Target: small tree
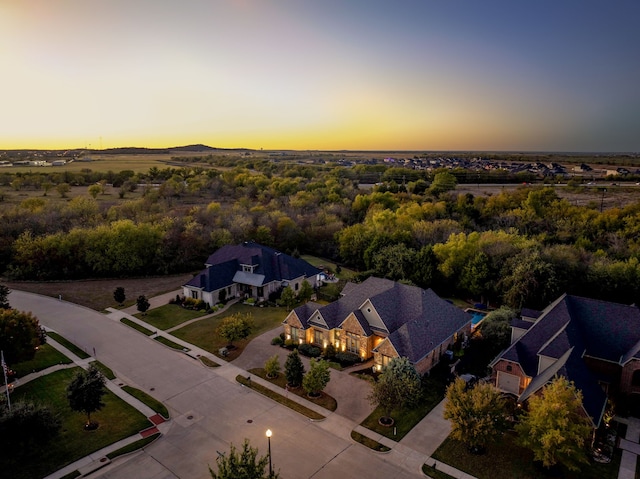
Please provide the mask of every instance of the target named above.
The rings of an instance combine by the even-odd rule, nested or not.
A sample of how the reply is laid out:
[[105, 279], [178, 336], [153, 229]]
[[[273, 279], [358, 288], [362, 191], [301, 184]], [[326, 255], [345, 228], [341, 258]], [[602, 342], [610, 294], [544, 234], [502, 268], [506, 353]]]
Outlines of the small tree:
[[10, 309], [10, 305], [8, 300], [8, 296], [10, 292], [10, 290], [6, 285], [0, 284], [0, 309]]
[[275, 472], [271, 474], [266, 470], [269, 463], [269, 455], [258, 458], [258, 449], [250, 446], [248, 439], [244, 439], [243, 448], [239, 453], [233, 444], [230, 445], [230, 450], [228, 455], [222, 454], [217, 457], [216, 462], [218, 470], [215, 473], [209, 466], [209, 471], [211, 475], [212, 479], [279, 479], [279, 473]]
[[295, 294], [291, 288], [291, 287], [287, 286], [282, 292], [278, 303], [288, 309], [292, 309], [296, 303], [296, 298]]
[[137, 310], [142, 313], [145, 314], [148, 310], [150, 308], [150, 304], [146, 297], [143, 295], [141, 295], [137, 298], [136, 302]]
[[563, 377], [557, 377], [543, 389], [542, 394], [532, 396], [528, 401], [528, 411], [522, 420], [516, 427], [520, 443], [533, 451], [535, 460], [542, 462], [543, 466], [549, 468], [557, 464], [561, 464], [574, 471], [579, 470], [581, 464], [588, 464], [586, 449], [587, 441], [592, 430], [590, 420], [582, 414], [582, 393], [575, 388], [574, 384]]
[[91, 413], [101, 410], [105, 405], [102, 400], [103, 395], [106, 393], [104, 376], [94, 365], [90, 365], [88, 369], [79, 371], [74, 377], [67, 388], [67, 397], [70, 406], [74, 411], [86, 413], [87, 417], [86, 429], [96, 429], [98, 424], [91, 421]]
[[100, 194], [103, 189], [100, 185], [95, 184], [88, 186], [88, 191], [89, 195], [95, 199]]
[[29, 312], [23, 312], [13, 309], [0, 309], [0, 348], [4, 353], [4, 357], [7, 364], [12, 364], [32, 359], [35, 355], [36, 349], [41, 343], [40, 339], [41, 331], [38, 319]]
[[292, 387], [296, 387], [300, 386], [303, 380], [304, 372], [304, 366], [298, 354], [297, 350], [293, 350], [288, 356], [285, 365], [285, 374], [287, 381], [288, 385]]
[[371, 394], [367, 397], [371, 403], [380, 407], [383, 412], [382, 422], [386, 424], [392, 424], [391, 411], [395, 409], [401, 409], [418, 401], [421, 394], [421, 378], [413, 366], [408, 359], [404, 358], [393, 358], [383, 370], [374, 385]]
[[510, 321], [515, 317], [515, 313], [510, 307], [502, 306], [502, 307], [487, 314], [479, 326], [479, 330], [483, 340], [487, 341], [496, 352], [500, 351], [509, 345], [511, 337], [511, 330]]
[[298, 299], [302, 302], [306, 302], [310, 300], [313, 294], [313, 289], [309, 282], [305, 280], [304, 280], [301, 285], [300, 291], [298, 293]]
[[117, 287], [114, 292], [114, 299], [121, 307], [126, 300], [126, 296], [124, 287]]
[[218, 334], [228, 341], [228, 347], [233, 347], [233, 341], [240, 340], [247, 338], [250, 334], [253, 326], [253, 319], [251, 314], [236, 313], [222, 320], [222, 321], [218, 328]]
[[450, 420], [452, 429], [451, 436], [467, 445], [471, 451], [481, 451], [487, 443], [491, 442], [498, 438], [504, 430], [506, 425], [505, 414], [506, 406], [500, 392], [492, 385], [488, 383], [478, 383], [472, 388], [468, 389], [465, 380], [458, 378], [446, 388], [446, 401], [444, 409], [444, 418]]
[[310, 361], [310, 369], [304, 376], [302, 383], [302, 385], [307, 394], [311, 396], [318, 396], [320, 393], [326, 386], [330, 380], [329, 362], [315, 358]]
[[277, 354], [268, 359], [265, 363], [264, 367], [266, 374], [268, 378], [275, 378], [279, 375], [280, 369], [279, 358]]
[[57, 185], [56, 189], [61, 198], [66, 198], [71, 189], [70, 185], [67, 183], [62, 183]]
[[11, 404], [11, 410], [9, 410], [8, 405], [0, 406], [0, 447], [4, 451], [16, 451], [21, 448], [39, 446], [58, 434], [61, 424], [59, 416], [52, 411], [50, 407], [29, 401], [20, 400]]

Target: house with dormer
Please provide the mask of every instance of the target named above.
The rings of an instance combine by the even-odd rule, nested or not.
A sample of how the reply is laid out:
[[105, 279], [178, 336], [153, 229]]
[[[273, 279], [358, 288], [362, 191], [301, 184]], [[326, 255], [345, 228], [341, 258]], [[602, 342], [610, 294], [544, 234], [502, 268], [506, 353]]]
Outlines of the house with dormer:
[[385, 279], [371, 277], [360, 284], [348, 283], [343, 290], [341, 298], [325, 306], [310, 302], [292, 310], [283, 321], [285, 337], [298, 343], [309, 343], [325, 349], [330, 343], [338, 351], [355, 353], [363, 361], [373, 358], [375, 369], [380, 370], [394, 357], [407, 357], [420, 374], [427, 373], [456, 342], [468, 336], [471, 330], [471, 316], [440, 297], [430, 289], [426, 290]]
[[269, 295], [289, 286], [294, 292], [298, 292], [304, 281], [308, 281], [312, 287], [319, 286], [319, 275], [322, 271], [301, 259], [292, 257], [269, 247], [251, 241], [236, 245], [227, 245], [220, 248], [209, 257], [205, 263], [206, 269], [196, 275], [183, 286], [183, 296], [204, 301], [210, 305], [220, 302], [223, 297], [227, 299], [239, 297], [252, 298], [259, 302], [268, 299]]
[[515, 395], [521, 403], [538, 392], [556, 376], [564, 376], [582, 391], [585, 415], [592, 419], [595, 428], [599, 425], [605, 410], [608, 396], [619, 395], [635, 397], [640, 401], [640, 309], [634, 305], [626, 305], [568, 295], [563, 295], [541, 312], [527, 310], [522, 317], [512, 322], [512, 344], [491, 363], [492, 375], [496, 386], [504, 392]]

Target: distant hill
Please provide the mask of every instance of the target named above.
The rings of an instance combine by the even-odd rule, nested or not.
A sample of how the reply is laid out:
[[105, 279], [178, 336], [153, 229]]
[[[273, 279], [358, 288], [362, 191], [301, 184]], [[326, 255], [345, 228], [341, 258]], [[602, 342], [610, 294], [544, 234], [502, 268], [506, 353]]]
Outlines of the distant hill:
[[133, 147], [123, 147], [100, 150], [93, 150], [93, 152], [103, 154], [157, 154], [161, 153], [168, 154], [174, 152], [200, 152], [215, 151], [219, 149], [201, 144], [197, 144], [195, 145], [180, 146], [167, 148], [155, 148]]

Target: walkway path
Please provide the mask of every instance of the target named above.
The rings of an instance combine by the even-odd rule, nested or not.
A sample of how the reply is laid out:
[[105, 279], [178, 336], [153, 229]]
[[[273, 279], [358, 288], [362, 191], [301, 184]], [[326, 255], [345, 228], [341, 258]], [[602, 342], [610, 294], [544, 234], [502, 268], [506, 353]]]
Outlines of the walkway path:
[[[448, 436], [450, 431], [449, 423], [443, 417], [444, 400], [439, 404], [399, 442], [394, 441], [358, 424], [372, 412], [373, 408], [366, 398], [372, 388], [368, 383], [343, 371], [331, 370], [331, 379], [325, 391], [338, 401], [338, 409], [333, 413], [295, 394], [288, 395], [277, 385], [251, 374], [251, 380], [320, 414], [327, 418], [318, 422], [318, 426], [341, 438], [351, 441], [351, 431], [355, 431], [390, 448], [389, 457], [393, 462], [407, 470], [420, 471], [423, 464], [436, 465], [438, 469], [455, 478], [466, 479], [473, 479], [473, 476], [433, 459], [431, 455]], [[158, 331], [155, 336], [162, 336], [190, 350], [185, 353], [194, 358], [206, 357], [217, 363], [223, 363], [215, 372], [230, 381], [235, 382], [238, 375], [247, 375], [247, 370], [264, 367], [265, 360], [277, 353], [282, 365], [290, 351], [271, 345], [271, 339], [279, 334], [282, 329], [276, 328], [253, 339], [245, 348], [241, 356], [229, 364], [211, 353], [171, 335], [170, 330]], [[109, 318], [118, 321], [124, 317], [150, 330], [156, 328], [124, 310], [109, 309]], [[309, 359], [301, 356], [306, 368], [309, 368]], [[185, 322], [171, 330], [183, 327]], [[159, 305], [167, 303], [155, 302]]]
[[[121, 440], [91, 454], [49, 475], [44, 479], [57, 479], [77, 470], [84, 476], [107, 465], [110, 461], [106, 456], [110, 453], [157, 432], [162, 432], [166, 427], [166, 420], [145, 404], [121, 389], [122, 383], [117, 377], [113, 380], [106, 380], [105, 385], [110, 391], [145, 415], [152, 424], [146, 429], [137, 434]], [[96, 361], [95, 357], [81, 358], [49, 336], [46, 342], [51, 346], [72, 360], [73, 364], [62, 364], [53, 366], [41, 371], [26, 375], [18, 379], [13, 383], [14, 387], [20, 387], [38, 378], [62, 369], [77, 367], [88, 368], [90, 363]]]
[[631, 418], [615, 418], [619, 421], [627, 424], [627, 431], [624, 439], [620, 439], [619, 447], [622, 449], [622, 455], [618, 479], [634, 479], [637, 477], [636, 473], [637, 461], [640, 454], [640, 419], [629, 417]]

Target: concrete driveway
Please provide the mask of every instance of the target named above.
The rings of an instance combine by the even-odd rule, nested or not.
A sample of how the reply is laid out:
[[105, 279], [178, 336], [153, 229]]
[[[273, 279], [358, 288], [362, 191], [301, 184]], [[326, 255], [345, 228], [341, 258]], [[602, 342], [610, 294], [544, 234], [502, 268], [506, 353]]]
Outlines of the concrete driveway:
[[[353, 376], [346, 372], [331, 369], [331, 378], [324, 392], [335, 398], [338, 404], [335, 413], [356, 423], [362, 422], [374, 409], [366, 399], [372, 389], [369, 383]], [[285, 348], [271, 345], [271, 340], [282, 332], [282, 328], [278, 327], [252, 340], [247, 346], [240, 357], [234, 360], [232, 364], [246, 370], [253, 368], [262, 368], [269, 357], [277, 354], [280, 359], [280, 364], [283, 371], [286, 359], [290, 351]], [[309, 359], [301, 355], [305, 370], [309, 369]]]
[[117, 479], [209, 478], [208, 465], [215, 465], [216, 451], [227, 452], [231, 442], [239, 446], [246, 437], [262, 454], [266, 453], [266, 428], [274, 432], [271, 440], [273, 463], [284, 478], [384, 477], [389, 478], [423, 477], [420, 471], [421, 459], [407, 448], [387, 454], [378, 454], [350, 440], [348, 434], [351, 428], [350, 422], [338, 414], [330, 415], [325, 421], [316, 423], [240, 385], [231, 378], [243, 371], [231, 363], [210, 370], [185, 354], [170, 349], [99, 312], [52, 298], [14, 290], [8, 299], [14, 308], [35, 313], [40, 321], [91, 354], [112, 369], [121, 381], [143, 390], [165, 403], [172, 414], [168, 429], [161, 438], [137, 454], [121, 458], [90, 476]]

